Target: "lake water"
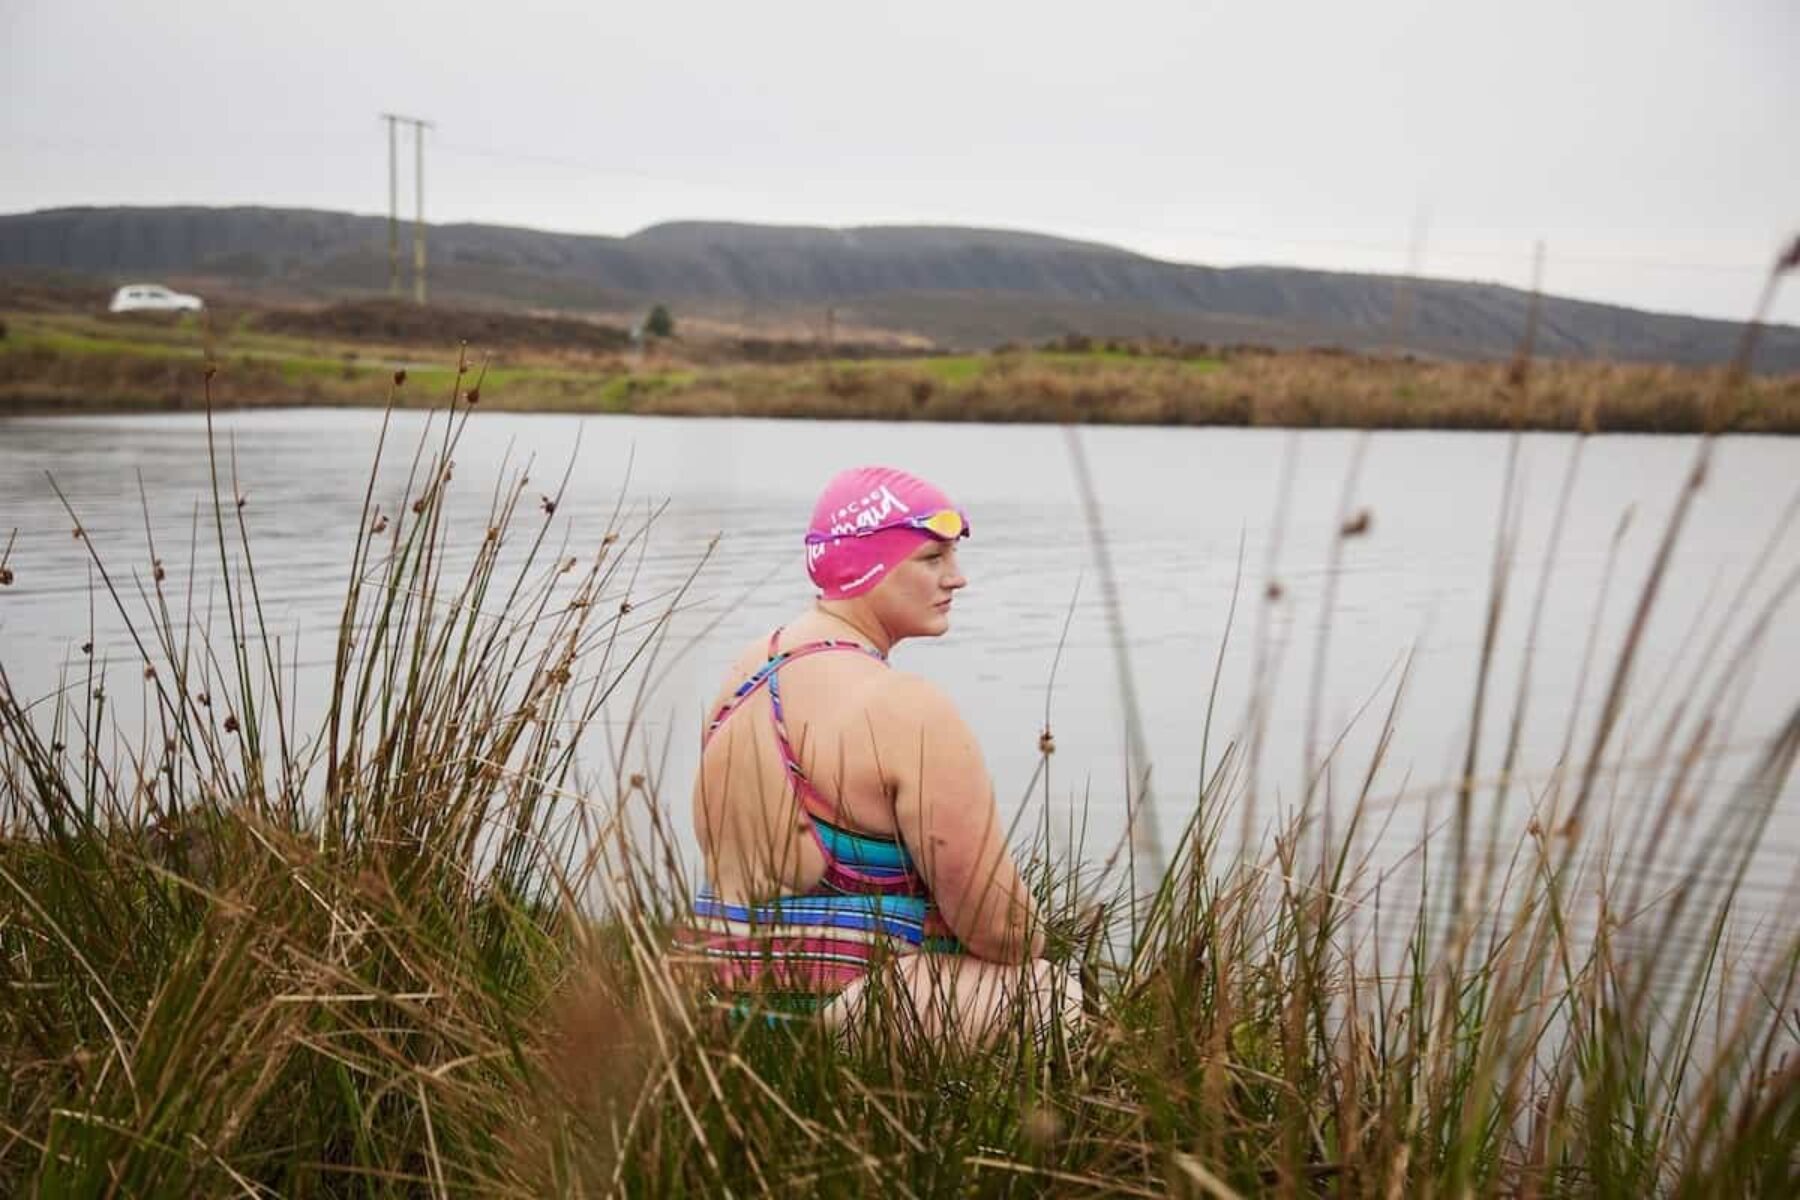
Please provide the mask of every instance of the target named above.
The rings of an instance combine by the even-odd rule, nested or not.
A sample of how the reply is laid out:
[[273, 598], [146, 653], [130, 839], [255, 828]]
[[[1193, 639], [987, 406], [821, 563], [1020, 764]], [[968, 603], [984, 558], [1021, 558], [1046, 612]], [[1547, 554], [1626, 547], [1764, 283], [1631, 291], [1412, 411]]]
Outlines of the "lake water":
[[[1256, 780], [1264, 816], [1300, 800], [1308, 743], [1343, 743], [1320, 789], [1340, 809], [1358, 788], [1404, 663], [1411, 663], [1392, 744], [1370, 794], [1394, 855], [1443, 818], [1467, 745], [1509, 438], [1472, 433], [1083, 428], [1079, 433], [1111, 562], [1157, 827], [1166, 846], [1195, 803], [1204, 722], [1218, 664], [1210, 758], [1243, 732], [1257, 677], [1272, 697]], [[720, 539], [677, 616], [647, 704], [650, 762], [668, 799], [686, 800], [704, 705], [734, 651], [810, 602], [799, 538], [818, 487], [838, 467], [874, 460], [937, 480], [969, 510], [975, 534], [962, 555], [969, 581], [946, 639], [905, 643], [893, 657], [946, 687], [981, 736], [1004, 811], [1062, 832], [1083, 813], [1087, 857], [1100, 858], [1121, 836], [1134, 766], [1104, 590], [1067, 432], [1055, 427], [791, 422], [478, 414], [456, 455], [454, 506], [478, 538], [493, 486], [508, 467], [530, 462], [532, 501], [571, 471], [557, 519], [573, 554], [593, 551], [621, 494], [639, 515], [661, 505], [631, 598], [650, 613]], [[1478, 775], [1491, 775], [1500, 760], [1540, 578], [1549, 570], [1512, 805], [1496, 819], [1502, 845], [1514, 844], [1551, 779], [1572, 722], [1583, 754], [1619, 647], [1698, 440], [1678, 437], [1526, 435], [1519, 443], [1515, 567], [1496, 649]], [[1725, 678], [1707, 810], [1726, 798], [1800, 699], [1800, 649], [1791, 597], [1775, 601], [1800, 565], [1800, 531], [1789, 525], [1800, 479], [1800, 441], [1727, 437], [1688, 520], [1645, 635], [1602, 792], [1624, 818], [1659, 800], [1670, 763], [1667, 719], [1685, 701], [1684, 732], [1758, 613], [1776, 603], [1760, 645]], [[13, 586], [0, 589], [0, 660], [21, 695], [47, 694], [88, 635], [90, 566], [45, 477], [54, 477], [108, 564], [146, 573], [145, 507], [171, 579], [185, 579], [191, 523], [210, 486], [201, 416], [0, 419], [0, 546], [14, 526]], [[217, 419], [242, 484], [267, 616], [299, 649], [303, 692], [329, 655], [379, 412], [257, 410]], [[1766, 914], [1792, 893], [1800, 850], [1800, 797], [1790, 778], [1746, 888]], [[140, 665], [101, 600], [94, 602], [97, 653], [109, 662], [126, 719]], [[1579, 446], [1580, 464], [1555, 560], [1546, 553], [1565, 472]], [[1056, 741], [1049, 780], [1025, 799], [1047, 710]], [[377, 487], [392, 510], [405, 474], [398, 454]], [[410, 450], [425, 416], [400, 414], [394, 439]], [[1340, 515], [1367, 511], [1367, 533], [1339, 541]], [[1325, 660], [1318, 655], [1322, 602], [1334, 589]], [[585, 748], [589, 766], [604, 766], [604, 737]], [[1218, 666], [1235, 588], [1236, 621]], [[1595, 665], [1576, 705], [1589, 644]]]

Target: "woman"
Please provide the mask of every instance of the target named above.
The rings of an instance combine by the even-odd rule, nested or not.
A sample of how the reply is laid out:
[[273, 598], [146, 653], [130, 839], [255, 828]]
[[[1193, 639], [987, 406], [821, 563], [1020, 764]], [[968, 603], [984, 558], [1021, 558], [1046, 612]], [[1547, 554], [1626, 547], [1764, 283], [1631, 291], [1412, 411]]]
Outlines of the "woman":
[[965, 585], [956, 547], [970, 533], [967, 516], [933, 485], [893, 468], [865, 467], [843, 471], [826, 484], [806, 536], [807, 568], [820, 594], [813, 607], [740, 653], [713, 707], [692, 800], [706, 875], [680, 955], [719, 989], [773, 1011], [815, 1011], [840, 1030], [856, 1020], [876, 987], [907, 1002], [924, 1036], [979, 1043], [1020, 1013], [1040, 1035], [1056, 1013], [1071, 1023], [1080, 1017], [1079, 988], [1044, 961], [1041, 920], [1006, 846], [992, 787], [973, 734], [947, 696], [923, 678], [889, 666], [887, 654], [905, 638], [942, 636], [949, 628], [954, 597]]

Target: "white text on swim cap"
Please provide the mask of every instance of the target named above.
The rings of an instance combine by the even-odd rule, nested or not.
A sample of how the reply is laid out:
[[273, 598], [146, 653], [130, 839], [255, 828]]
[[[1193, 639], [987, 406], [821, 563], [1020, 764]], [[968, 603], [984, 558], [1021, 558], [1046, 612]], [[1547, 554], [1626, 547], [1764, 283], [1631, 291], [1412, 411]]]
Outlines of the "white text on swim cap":
[[851, 502], [832, 513], [830, 535], [839, 536], [880, 527], [897, 511], [902, 514], [910, 513], [911, 509], [892, 493], [885, 484], [858, 500]]

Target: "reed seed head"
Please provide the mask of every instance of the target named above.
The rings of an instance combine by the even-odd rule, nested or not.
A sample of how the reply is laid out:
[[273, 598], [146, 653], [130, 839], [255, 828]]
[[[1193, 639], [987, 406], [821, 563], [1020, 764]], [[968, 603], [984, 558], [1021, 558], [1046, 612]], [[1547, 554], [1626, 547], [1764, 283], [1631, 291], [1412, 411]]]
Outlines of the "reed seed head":
[[163, 582], [166, 577], [166, 571], [160, 559], [153, 559], [152, 569], [153, 579], [157, 582]]
[[10, 568], [4, 567], [0, 567], [0, 586], [10, 586], [14, 581], [14, 573]]
[[1776, 265], [1777, 274], [1800, 269], [1800, 235], [1796, 235], [1792, 242], [1778, 259]]
[[1025, 1114], [1021, 1123], [1021, 1132], [1029, 1143], [1039, 1147], [1050, 1147], [1060, 1141], [1066, 1125], [1061, 1115], [1052, 1108], [1040, 1105], [1032, 1108]]
[[93, 642], [89, 640], [83, 642], [80, 647], [81, 653], [85, 656], [90, 656], [93, 652]]
[[549, 496], [541, 496], [541, 506], [546, 515], [552, 515], [556, 512], [557, 502]]
[[1042, 732], [1038, 740], [1039, 753], [1047, 756], [1055, 753], [1056, 746], [1054, 738], [1050, 729], [1046, 728]]
[[239, 730], [239, 723], [234, 714], [229, 714], [224, 718], [223, 727], [227, 733], [236, 734]]
[[1365, 508], [1359, 511], [1342, 525], [1340, 535], [1346, 538], [1361, 536], [1367, 533], [1371, 524], [1371, 515], [1369, 510]]
[[393, 383], [396, 387], [404, 385], [407, 378], [407, 371], [403, 369], [396, 369], [393, 373]]
[[545, 1063], [549, 1080], [566, 1104], [582, 1111], [592, 1111], [604, 1097], [629, 1095], [642, 1073], [643, 1036], [631, 1011], [622, 1005], [603, 971], [588, 967], [571, 980], [550, 1015], [551, 1049]]
[[478, 404], [480, 400], [480, 389], [477, 387], [469, 389], [466, 397], [467, 403], [473, 406]]

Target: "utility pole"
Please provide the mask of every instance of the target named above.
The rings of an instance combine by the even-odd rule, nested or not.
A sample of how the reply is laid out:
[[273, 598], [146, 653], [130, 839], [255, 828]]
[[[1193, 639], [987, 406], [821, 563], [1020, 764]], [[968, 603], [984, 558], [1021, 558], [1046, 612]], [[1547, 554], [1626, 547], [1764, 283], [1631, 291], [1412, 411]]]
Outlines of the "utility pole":
[[414, 234], [414, 298], [417, 305], [424, 306], [426, 302], [426, 245], [424, 221], [423, 142], [427, 122], [414, 120], [415, 149], [415, 180], [416, 202]]
[[1422, 267], [1429, 221], [1427, 211], [1422, 206], [1415, 214], [1408, 247], [1405, 273], [1395, 280], [1394, 310], [1391, 337], [1393, 354], [1398, 357], [1404, 353], [1413, 315], [1416, 287]]
[[387, 113], [380, 115], [388, 123], [389, 157], [389, 295], [397, 297], [400, 292], [400, 281], [398, 223], [398, 166], [397, 125], [404, 123], [413, 126], [415, 146], [415, 217], [413, 243], [414, 299], [419, 306], [426, 304], [426, 242], [424, 224], [423, 144], [425, 131], [432, 123], [419, 118]]
[[383, 113], [381, 118], [387, 122], [388, 132], [389, 214], [388, 219], [388, 292], [390, 297], [397, 298], [400, 292], [400, 275], [398, 238], [397, 125], [402, 118], [394, 114]]

